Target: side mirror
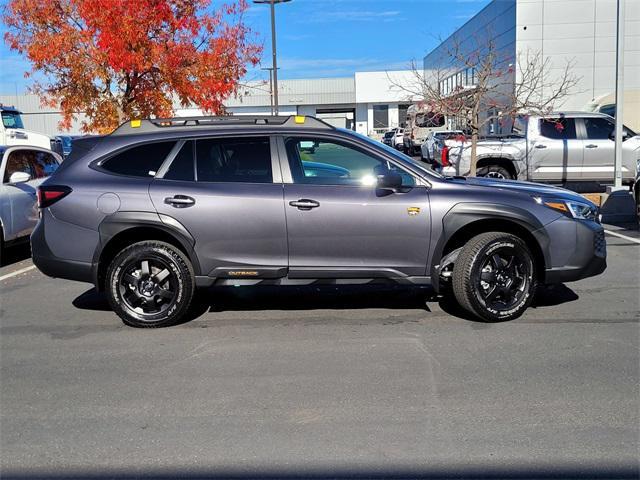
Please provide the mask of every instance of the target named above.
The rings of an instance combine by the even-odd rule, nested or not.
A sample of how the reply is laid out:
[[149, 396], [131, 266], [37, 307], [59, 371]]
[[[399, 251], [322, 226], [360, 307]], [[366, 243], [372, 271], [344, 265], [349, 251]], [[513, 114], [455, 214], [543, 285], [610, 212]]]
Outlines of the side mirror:
[[31, 178], [30, 174], [29, 173], [17, 171], [12, 174], [9, 179], [9, 183], [11, 184], [15, 184], [24, 183], [30, 180]]
[[[629, 133], [625, 130], [623, 130], [622, 139], [623, 142], [629, 138]], [[615, 130], [614, 130], [610, 133], [609, 138], [610, 140], [615, 141]]]
[[403, 181], [403, 177], [399, 174], [392, 171], [388, 171], [383, 174], [377, 175], [377, 187], [380, 189], [394, 191], [394, 192], [402, 187]]

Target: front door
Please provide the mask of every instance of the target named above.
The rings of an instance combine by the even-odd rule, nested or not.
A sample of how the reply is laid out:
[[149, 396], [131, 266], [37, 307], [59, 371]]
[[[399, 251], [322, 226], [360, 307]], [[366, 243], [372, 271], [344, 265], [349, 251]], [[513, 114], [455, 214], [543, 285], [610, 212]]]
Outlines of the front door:
[[[428, 191], [426, 187], [417, 185], [416, 179], [384, 158], [341, 140], [307, 137], [291, 137], [283, 139], [289, 166], [290, 178], [284, 184], [289, 250], [289, 277], [324, 277], [351, 278], [396, 277], [406, 275], [425, 275], [430, 233], [430, 215]], [[403, 176], [405, 187], [398, 194], [376, 189], [376, 176], [390, 169], [395, 170]]]
[[529, 146], [529, 164], [530, 178], [536, 181], [543, 181], [562, 182], [580, 180], [582, 171], [583, 157], [583, 141], [577, 137], [575, 118], [550, 118], [538, 120], [539, 124], [539, 134]]
[[[178, 221], [188, 230], [195, 240], [195, 249], [204, 275], [239, 278], [247, 276], [260, 278], [286, 275], [287, 246], [282, 184], [279, 180], [279, 169], [274, 169], [270, 141], [269, 137], [226, 138], [186, 140], [166, 170], [159, 172], [150, 187], [150, 194], [157, 211]], [[274, 170], [278, 177], [274, 183]]]
[[615, 143], [612, 136], [615, 132], [615, 124], [607, 118], [597, 117], [585, 117], [583, 120], [585, 130], [583, 172], [583, 178], [588, 180], [613, 182], [614, 178]]

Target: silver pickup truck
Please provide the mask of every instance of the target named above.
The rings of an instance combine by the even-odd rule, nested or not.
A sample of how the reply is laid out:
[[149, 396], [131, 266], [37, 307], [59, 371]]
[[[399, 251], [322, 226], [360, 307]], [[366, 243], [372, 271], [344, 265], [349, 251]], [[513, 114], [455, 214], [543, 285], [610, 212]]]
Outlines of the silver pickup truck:
[[[614, 167], [614, 137], [615, 127], [613, 118], [604, 114], [580, 112], [564, 112], [551, 114], [545, 117], [529, 116], [517, 117], [513, 124], [513, 134], [506, 136], [480, 140], [477, 145], [477, 175], [497, 178], [527, 180], [554, 183], [593, 181], [612, 184]], [[468, 175], [470, 169], [471, 141], [467, 140], [454, 142], [445, 148], [442, 143], [435, 149], [434, 157], [445, 175]], [[623, 184], [634, 184], [640, 159], [640, 136], [625, 127], [623, 142]]]

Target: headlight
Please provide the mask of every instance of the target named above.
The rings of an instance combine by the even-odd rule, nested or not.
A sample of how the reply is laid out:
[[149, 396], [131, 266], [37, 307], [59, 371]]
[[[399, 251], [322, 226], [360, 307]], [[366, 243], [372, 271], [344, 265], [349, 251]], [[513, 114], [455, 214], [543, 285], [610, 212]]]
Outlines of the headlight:
[[568, 200], [544, 199], [540, 197], [534, 197], [535, 201], [540, 204], [557, 211], [571, 218], [593, 221], [598, 221], [598, 210], [596, 206], [590, 203]]

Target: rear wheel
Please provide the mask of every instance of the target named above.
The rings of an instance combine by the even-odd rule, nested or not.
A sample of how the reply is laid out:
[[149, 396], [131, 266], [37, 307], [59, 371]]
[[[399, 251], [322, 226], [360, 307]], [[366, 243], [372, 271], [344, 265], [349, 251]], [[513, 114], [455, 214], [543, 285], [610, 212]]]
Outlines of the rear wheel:
[[187, 257], [179, 250], [168, 243], [157, 241], [144, 241], [132, 245], [122, 250], [112, 261], [107, 272], [107, 294], [109, 302], [115, 313], [119, 315], [125, 324], [135, 327], [146, 328], [166, 327], [180, 322], [188, 311], [194, 294], [195, 284], [193, 269]]
[[500, 165], [495, 165], [495, 164], [478, 168], [477, 173], [477, 177], [485, 177], [499, 179], [514, 179], [514, 177], [510, 171], [506, 168]]
[[510, 320], [520, 317], [532, 302], [536, 286], [535, 275], [535, 265], [532, 254], [523, 241], [515, 235], [499, 232], [489, 232], [478, 235], [470, 240], [463, 248], [454, 265], [452, 286], [456, 299], [463, 308], [483, 320], [491, 322]]

